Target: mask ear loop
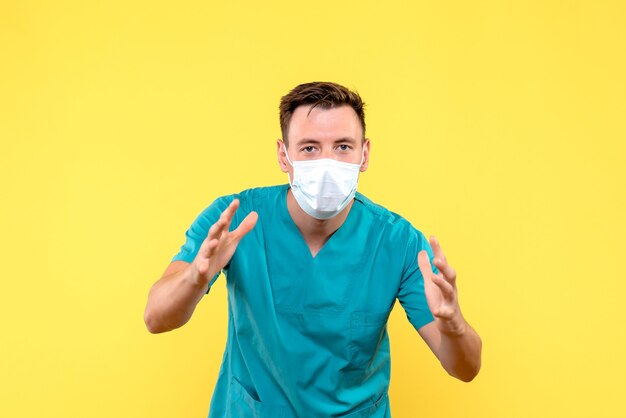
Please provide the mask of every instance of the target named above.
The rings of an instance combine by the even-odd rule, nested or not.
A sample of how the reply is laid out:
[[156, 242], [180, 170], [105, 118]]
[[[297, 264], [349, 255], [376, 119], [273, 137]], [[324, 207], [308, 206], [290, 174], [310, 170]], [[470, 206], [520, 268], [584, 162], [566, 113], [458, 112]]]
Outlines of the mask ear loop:
[[364, 151], [365, 147], [362, 147], [362, 157], [361, 161], [359, 165], [359, 169], [360, 169], [364, 162]]
[[286, 147], [283, 142], [283, 146], [284, 152], [286, 156], [286, 158], [289, 163], [293, 168], [293, 164], [290, 160], [287, 152]]
[[[286, 147], [283, 141], [283, 147], [285, 155], [287, 160], [294, 170], [295, 172], [295, 168], [293, 164], [290, 160], [287, 152]], [[287, 172], [288, 176], [290, 187], [293, 187], [291, 176]]]

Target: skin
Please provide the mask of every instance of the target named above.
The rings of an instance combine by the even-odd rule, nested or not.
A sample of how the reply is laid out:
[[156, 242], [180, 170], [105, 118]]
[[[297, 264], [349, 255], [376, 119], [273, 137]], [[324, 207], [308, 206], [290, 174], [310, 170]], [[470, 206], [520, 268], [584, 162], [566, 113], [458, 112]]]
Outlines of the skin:
[[[228, 263], [241, 239], [254, 228], [258, 218], [257, 212], [250, 212], [235, 230], [229, 232], [229, 227], [240, 202], [235, 199], [210, 229], [193, 262], [176, 261], [170, 264], [159, 281], [154, 284], [150, 290], [144, 318], [149, 331], [155, 333], [168, 331], [182, 326], [190, 319], [197, 304], [207, 291], [209, 281]], [[449, 265], [437, 239], [431, 235], [430, 241], [434, 254], [434, 262], [441, 273], [433, 274], [427, 253], [423, 251], [416, 255], [424, 279], [427, 302], [435, 320], [417, 331], [449, 374], [463, 381], [469, 382], [478, 374], [481, 363], [482, 342], [478, 335], [463, 317], [458, 301], [455, 270]], [[289, 127], [288, 145], [281, 139], [277, 140], [277, 155], [279, 167], [292, 178], [293, 168], [286, 158], [287, 152], [291, 161], [324, 158], [332, 158], [340, 161], [358, 164], [364, 158], [359, 171], [364, 172], [368, 167], [370, 151], [370, 141], [364, 137], [356, 112], [349, 106], [323, 109], [300, 106], [294, 111]], [[306, 242], [312, 255], [316, 255], [328, 239], [344, 222], [352, 206], [352, 202], [336, 216], [327, 220], [315, 219], [302, 210], [289, 190], [287, 197], [287, 207], [292, 218]]]

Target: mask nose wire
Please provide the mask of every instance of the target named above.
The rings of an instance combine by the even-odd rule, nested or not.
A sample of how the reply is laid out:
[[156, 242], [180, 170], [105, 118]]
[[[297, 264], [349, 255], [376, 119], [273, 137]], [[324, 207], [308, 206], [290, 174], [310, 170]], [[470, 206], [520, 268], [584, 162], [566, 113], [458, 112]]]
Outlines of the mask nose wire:
[[[283, 142], [283, 147], [286, 157], [287, 160], [292, 167], [293, 167], [293, 164], [289, 158], [286, 148], [286, 147]], [[363, 166], [362, 165], [364, 161], [364, 146], [362, 149], [362, 156], [359, 166]]]

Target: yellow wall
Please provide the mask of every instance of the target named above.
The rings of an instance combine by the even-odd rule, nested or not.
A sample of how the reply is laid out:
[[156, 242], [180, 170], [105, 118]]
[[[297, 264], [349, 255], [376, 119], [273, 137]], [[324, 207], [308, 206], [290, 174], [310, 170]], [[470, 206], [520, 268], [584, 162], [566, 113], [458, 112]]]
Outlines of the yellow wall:
[[251, 187], [286, 182], [275, 161], [278, 98], [300, 82], [331, 79], [358, 90], [368, 104], [367, 121], [372, 144], [371, 168], [361, 178], [360, 191], [404, 216], [425, 233], [437, 235], [459, 275], [460, 300], [465, 316], [484, 339], [483, 370], [469, 385], [447, 376], [397, 306], [390, 323], [392, 354], [391, 406], [394, 417], [626, 417], [623, 398], [626, 376], [624, 241], [625, 223], [626, 7], [621, 1], [328, 1], [303, 2], [1, 1], [0, 6], [0, 236], [1, 244], [0, 417], [206, 417], [226, 338], [226, 293], [222, 277], [185, 327], [163, 335], [149, 335], [142, 321], [147, 293], [184, 240], [184, 233], [197, 214], [217, 196]]

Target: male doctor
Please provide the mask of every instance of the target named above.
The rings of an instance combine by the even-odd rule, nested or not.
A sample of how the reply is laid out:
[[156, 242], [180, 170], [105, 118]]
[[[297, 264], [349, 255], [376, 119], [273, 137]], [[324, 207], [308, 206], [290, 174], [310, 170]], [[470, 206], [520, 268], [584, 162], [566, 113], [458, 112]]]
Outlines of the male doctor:
[[286, 417], [391, 417], [388, 395], [390, 376], [390, 352], [386, 323], [397, 298], [408, 319], [450, 375], [469, 383], [478, 373], [481, 361], [481, 339], [463, 317], [458, 303], [455, 271], [448, 263], [436, 238], [428, 240], [403, 217], [376, 204], [356, 191], [359, 173], [368, 168], [370, 142], [365, 136], [364, 104], [358, 94], [332, 82], [316, 82], [299, 85], [280, 100], [281, 140], [276, 141], [279, 168], [288, 175], [289, 184], [256, 188], [218, 198], [199, 214], [186, 233], [186, 241], [163, 275], [150, 289], [144, 319], [149, 331], [156, 334], [180, 327], [189, 320], [198, 302], [210, 289], [222, 270], [225, 274], [228, 293], [228, 338], [209, 413], [209, 418]]

